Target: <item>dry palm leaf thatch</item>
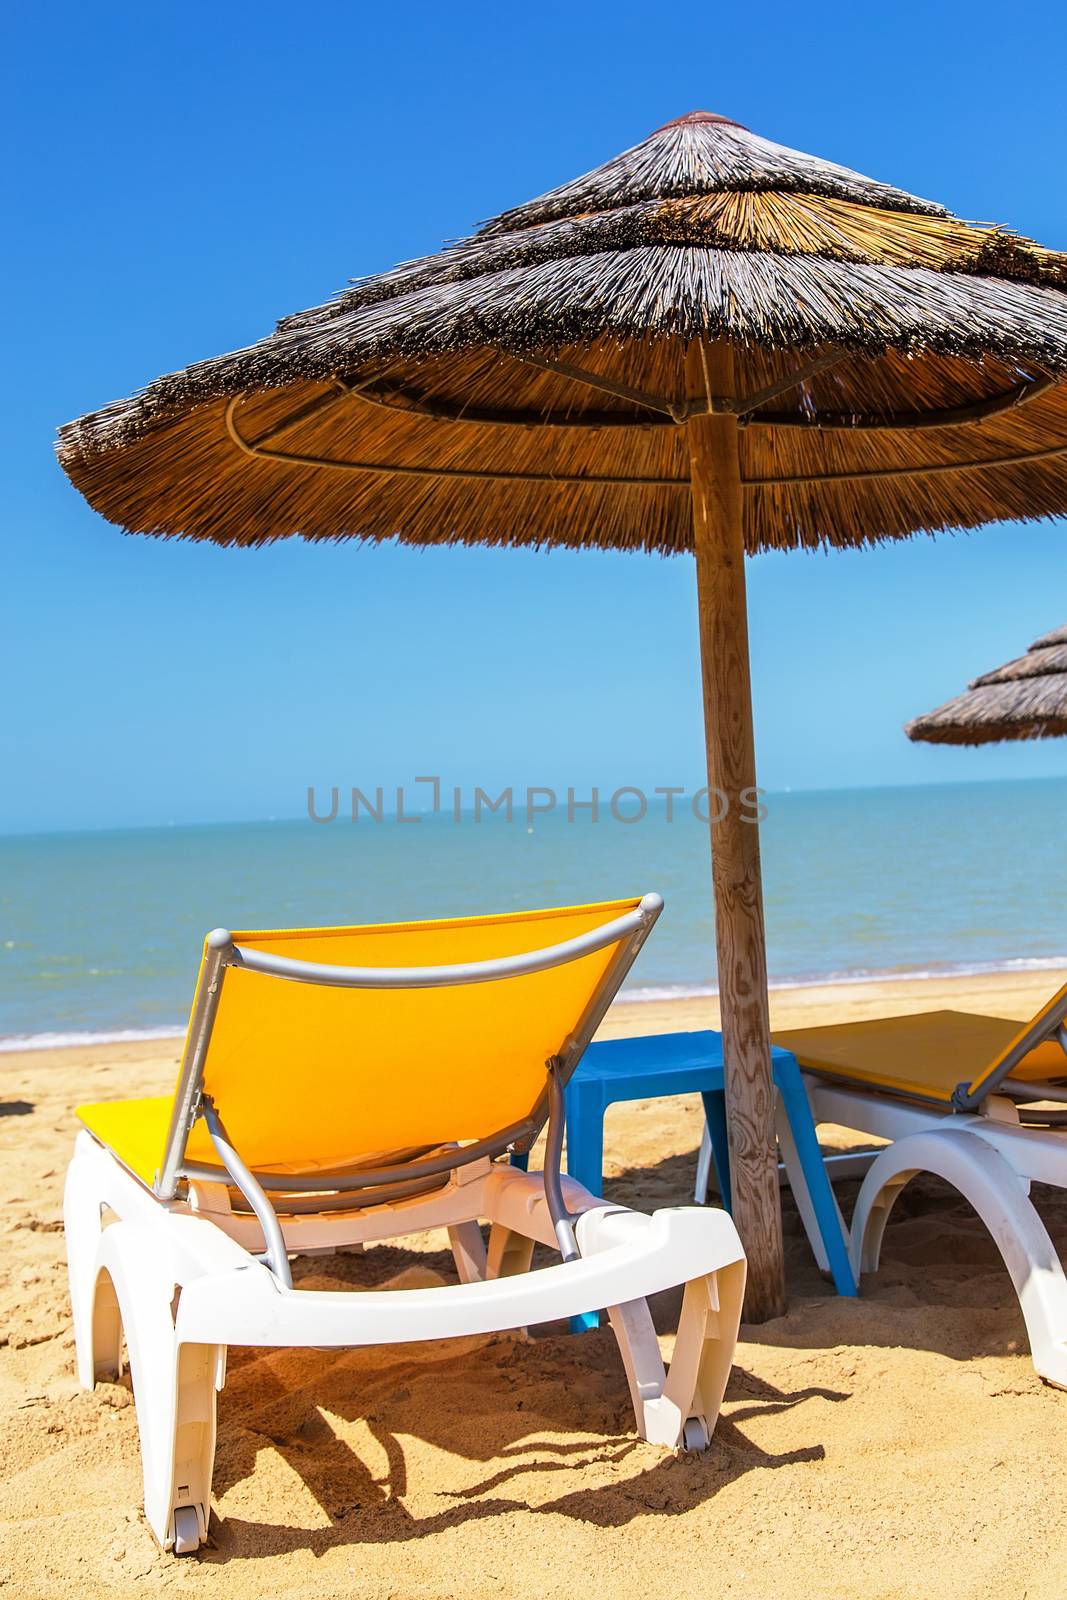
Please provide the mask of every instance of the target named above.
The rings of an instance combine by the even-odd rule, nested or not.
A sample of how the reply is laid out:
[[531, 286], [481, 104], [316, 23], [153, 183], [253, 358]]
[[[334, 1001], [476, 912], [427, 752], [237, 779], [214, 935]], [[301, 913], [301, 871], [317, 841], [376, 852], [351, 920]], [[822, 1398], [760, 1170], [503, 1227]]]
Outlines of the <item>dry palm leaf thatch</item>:
[[973, 745], [995, 742], [1067, 735], [1067, 625], [1038, 638], [1023, 656], [973, 680], [966, 692], [906, 725], [907, 737], [917, 741]]
[[[248, 545], [283, 536], [606, 546], [673, 552], [692, 548], [686, 419], [725, 409], [740, 417], [745, 540], [748, 549], [843, 544], [1067, 511], [1067, 259], [1003, 229], [968, 225], [933, 203], [761, 138], [720, 117], [694, 112], [585, 176], [503, 214], [440, 253], [355, 283], [326, 305], [288, 317], [257, 345], [189, 367], [60, 430], [59, 458], [74, 483], [100, 512], [129, 530]], [[735, 393], [693, 396], [686, 382], [687, 349], [721, 339], [734, 346]]]

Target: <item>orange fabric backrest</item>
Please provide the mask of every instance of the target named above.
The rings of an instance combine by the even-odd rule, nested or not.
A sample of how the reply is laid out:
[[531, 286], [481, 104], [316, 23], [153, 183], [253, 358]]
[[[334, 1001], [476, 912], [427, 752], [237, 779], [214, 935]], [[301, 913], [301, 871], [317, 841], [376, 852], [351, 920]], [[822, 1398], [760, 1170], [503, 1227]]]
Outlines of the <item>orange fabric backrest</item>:
[[[586, 1011], [619, 949], [622, 940], [548, 970], [460, 986], [405, 989], [329, 988], [231, 967], [225, 968], [218, 1008], [203, 1068], [203, 1083], [240, 1154], [254, 1169], [313, 1173], [412, 1147], [485, 1138], [530, 1116], [547, 1086], [546, 1060], [559, 1051]], [[412, 967], [447, 966], [530, 953], [586, 934], [639, 907], [639, 899], [508, 915], [348, 928], [234, 932], [235, 945], [288, 958], [345, 967]], [[188, 1139], [187, 1159], [215, 1163], [217, 1159], [201, 1120]]]

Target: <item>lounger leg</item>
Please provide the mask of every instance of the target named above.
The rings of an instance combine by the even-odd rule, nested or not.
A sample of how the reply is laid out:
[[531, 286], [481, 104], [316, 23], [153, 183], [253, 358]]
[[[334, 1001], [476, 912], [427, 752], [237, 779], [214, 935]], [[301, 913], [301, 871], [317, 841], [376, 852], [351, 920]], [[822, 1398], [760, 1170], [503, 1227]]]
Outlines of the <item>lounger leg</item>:
[[673, 1448], [704, 1451], [712, 1436], [733, 1363], [742, 1306], [746, 1267], [743, 1259], [686, 1284], [674, 1352], [669, 1370], [665, 1372], [647, 1302], [641, 1299], [608, 1309], [627, 1378], [639, 1433], [649, 1442]]
[[448, 1227], [449, 1240], [460, 1281], [464, 1283], [483, 1281], [487, 1274], [487, 1253], [480, 1227], [476, 1221], [469, 1221]]
[[[706, 1448], [715, 1424], [733, 1359], [740, 1320], [746, 1268], [742, 1246], [730, 1219], [720, 1211], [713, 1219], [719, 1238], [718, 1259], [723, 1263], [711, 1271], [705, 1270], [686, 1283], [674, 1355], [669, 1373], [665, 1375], [648, 1303], [642, 1298], [608, 1307], [628, 1381], [639, 1433], [649, 1441], [671, 1448]], [[584, 1257], [619, 1243], [626, 1227], [625, 1214], [605, 1207], [585, 1213], [577, 1228]], [[697, 1232], [713, 1220], [705, 1213], [680, 1208], [676, 1216]]]
[[679, 1325], [665, 1389], [665, 1399], [674, 1406], [683, 1423], [683, 1441], [688, 1449], [704, 1449], [710, 1443], [732, 1367], [742, 1308], [747, 1263], [741, 1260], [686, 1285]]
[[78, 1375], [81, 1387], [91, 1390], [98, 1379], [119, 1376], [122, 1329], [117, 1299], [109, 1275], [100, 1273], [101, 1215], [103, 1203], [93, 1163], [75, 1155], [67, 1170], [64, 1199], [64, 1223]]
[[675, 1447], [679, 1443], [677, 1420], [665, 1412], [662, 1402], [666, 1374], [647, 1301], [640, 1299], [608, 1308], [609, 1320], [616, 1339], [627, 1380], [638, 1433], [649, 1442]]
[[1019, 1298], [1037, 1373], [1049, 1382], [1067, 1388], [1067, 1281], [1053, 1243], [1027, 1195], [1027, 1183], [987, 1141], [965, 1128], [942, 1128], [906, 1136], [883, 1150], [872, 1165], [860, 1191], [853, 1220], [852, 1260], [855, 1272], [876, 1270], [886, 1223], [896, 1197], [910, 1178], [925, 1170], [942, 1177], [969, 1201], [989, 1230], [1005, 1262]]
[[193, 1553], [207, 1536], [216, 1432], [216, 1392], [224, 1380], [225, 1348], [217, 1345], [178, 1343], [174, 1321], [179, 1295], [158, 1230], [118, 1223], [107, 1229], [101, 1248], [101, 1263], [115, 1287], [129, 1355], [142, 1454], [145, 1518], [162, 1547], [178, 1554]]
[[487, 1255], [486, 1277], [490, 1280], [524, 1273], [530, 1270], [535, 1241], [499, 1223], [491, 1225]]
[[776, 1123], [779, 1148], [786, 1171], [808, 1238], [821, 1271], [831, 1270], [838, 1295], [856, 1296], [857, 1286], [849, 1258], [847, 1243], [848, 1233], [826, 1171], [808, 1098], [799, 1070], [795, 1065], [779, 1061], [776, 1065], [777, 1088]]

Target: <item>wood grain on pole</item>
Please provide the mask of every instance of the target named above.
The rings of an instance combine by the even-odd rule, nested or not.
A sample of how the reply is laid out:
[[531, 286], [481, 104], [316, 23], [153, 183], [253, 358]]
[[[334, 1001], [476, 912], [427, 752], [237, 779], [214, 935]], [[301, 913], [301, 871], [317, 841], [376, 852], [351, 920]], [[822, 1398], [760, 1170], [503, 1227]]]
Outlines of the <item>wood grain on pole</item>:
[[[756, 780], [747, 619], [738, 421], [732, 414], [712, 414], [690, 418], [687, 424], [703, 684], [719, 992], [721, 1005], [733, 1212], [749, 1261], [745, 1318], [759, 1323], [785, 1310], [783, 1242], [773, 1109], [765, 945], [758, 828], [755, 818]], [[693, 345], [686, 356], [688, 397], [728, 398], [734, 395], [733, 353], [727, 343]]]

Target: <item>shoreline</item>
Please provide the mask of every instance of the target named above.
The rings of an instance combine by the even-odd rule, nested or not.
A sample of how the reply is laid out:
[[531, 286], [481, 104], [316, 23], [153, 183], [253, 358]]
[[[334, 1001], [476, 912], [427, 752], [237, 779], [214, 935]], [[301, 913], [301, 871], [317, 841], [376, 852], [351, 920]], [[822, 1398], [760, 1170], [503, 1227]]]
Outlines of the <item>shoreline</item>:
[[[772, 1027], [793, 1027], [814, 1019], [849, 1021], [881, 1014], [907, 1014], [930, 1008], [935, 995], [938, 1008], [980, 1011], [1025, 1019], [1067, 979], [1067, 956], [1061, 961], [1023, 960], [1000, 966], [975, 965], [953, 969], [838, 974], [772, 983], [769, 987]], [[623, 993], [615, 1000], [600, 1030], [601, 1037], [719, 1026], [718, 992], [712, 988], [661, 986]], [[103, 1050], [135, 1050], [158, 1044], [162, 1054], [184, 1037], [184, 1027], [176, 1025], [141, 1029], [83, 1030], [0, 1037], [0, 1055], [6, 1058], [64, 1056], [71, 1051], [83, 1051], [94, 1057]]]
[[[803, 1026], [859, 1021], [884, 1015], [904, 1015], [945, 1008], [1027, 1020], [1067, 979], [1064, 965], [1051, 968], [891, 976], [771, 987], [769, 992], [771, 1029], [782, 1030]], [[599, 1037], [720, 1027], [719, 995], [707, 994], [636, 1000], [621, 996], [611, 1007], [599, 1031]]]
[[[1059, 955], [930, 965], [923, 967], [861, 968], [791, 974], [768, 980], [768, 993], [813, 988], [826, 989], [852, 985], [905, 983], [1019, 974], [1067, 972], [1067, 955]], [[620, 998], [627, 1003], [637, 1003], [717, 997], [719, 990], [716, 985], [661, 984], [622, 990]]]

